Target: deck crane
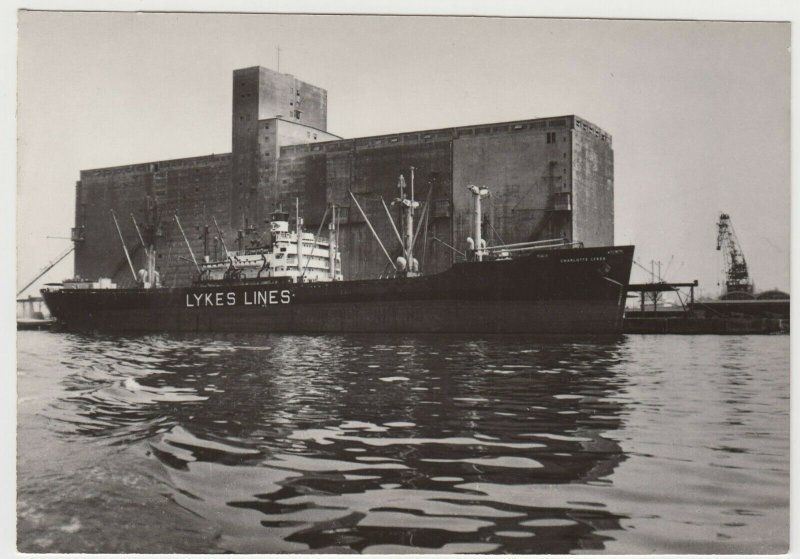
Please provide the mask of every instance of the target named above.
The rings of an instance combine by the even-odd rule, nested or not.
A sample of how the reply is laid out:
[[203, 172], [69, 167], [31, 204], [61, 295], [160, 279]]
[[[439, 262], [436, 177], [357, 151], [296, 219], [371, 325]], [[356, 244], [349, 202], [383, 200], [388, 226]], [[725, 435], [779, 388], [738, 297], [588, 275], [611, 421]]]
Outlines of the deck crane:
[[717, 239], [717, 251], [723, 251], [725, 280], [725, 294], [730, 294], [734, 292], [752, 294], [753, 288], [745, 258], [733, 228], [730, 216], [725, 213], [721, 213], [717, 225], [718, 232]]

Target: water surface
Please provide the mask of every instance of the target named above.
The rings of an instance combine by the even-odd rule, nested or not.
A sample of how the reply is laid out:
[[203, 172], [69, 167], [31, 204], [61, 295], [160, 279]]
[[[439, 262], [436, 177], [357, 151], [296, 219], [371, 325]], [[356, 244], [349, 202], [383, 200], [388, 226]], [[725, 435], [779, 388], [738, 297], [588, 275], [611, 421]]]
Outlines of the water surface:
[[612, 343], [543, 343], [525, 337], [411, 336], [388, 335], [299, 336], [270, 335], [109, 337], [43, 332], [18, 333], [18, 549], [25, 552], [348, 553], [782, 553], [788, 550], [789, 464], [789, 336], [628, 336]]

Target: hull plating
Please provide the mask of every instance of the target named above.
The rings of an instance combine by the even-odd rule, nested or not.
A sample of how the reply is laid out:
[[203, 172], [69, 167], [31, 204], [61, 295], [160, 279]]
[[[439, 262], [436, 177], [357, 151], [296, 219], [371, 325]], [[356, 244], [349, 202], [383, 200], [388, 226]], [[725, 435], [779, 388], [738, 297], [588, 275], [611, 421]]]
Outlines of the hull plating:
[[214, 332], [425, 332], [571, 334], [612, 334], [621, 332], [623, 310], [634, 247], [605, 247], [601, 248], [544, 251], [512, 260], [457, 264], [444, 273], [419, 278], [317, 283], [299, 285], [266, 281], [247, 284], [236, 283], [163, 289], [69, 290], [42, 291], [51, 313], [67, 328], [112, 331], [158, 332], [167, 331]]

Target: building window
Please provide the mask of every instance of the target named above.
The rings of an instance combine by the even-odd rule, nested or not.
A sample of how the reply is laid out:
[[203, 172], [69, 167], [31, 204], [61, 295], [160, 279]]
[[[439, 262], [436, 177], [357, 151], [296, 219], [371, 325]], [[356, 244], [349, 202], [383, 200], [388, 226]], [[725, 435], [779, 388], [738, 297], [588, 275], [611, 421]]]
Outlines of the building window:
[[554, 132], [547, 132], [546, 135], [546, 142], [547, 144], [551, 144], [556, 143], [556, 133]]

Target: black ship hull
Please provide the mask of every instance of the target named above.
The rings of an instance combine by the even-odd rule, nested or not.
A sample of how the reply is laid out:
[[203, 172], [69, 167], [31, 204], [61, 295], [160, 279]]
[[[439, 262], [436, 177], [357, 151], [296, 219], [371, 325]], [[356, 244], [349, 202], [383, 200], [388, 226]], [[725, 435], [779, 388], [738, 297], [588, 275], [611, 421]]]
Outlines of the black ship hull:
[[510, 260], [459, 263], [439, 274], [410, 278], [294, 284], [276, 279], [174, 288], [142, 289], [48, 289], [41, 291], [51, 313], [67, 329], [127, 332], [271, 332], [300, 333], [329, 332], [405, 332], [575, 334], [620, 334], [633, 253], [633, 246], [541, 251]]

